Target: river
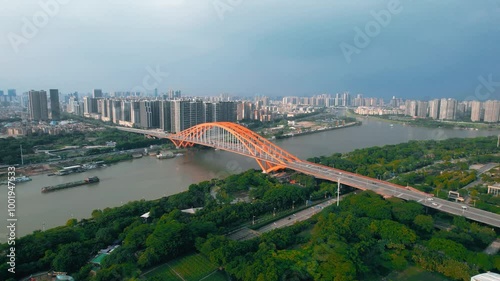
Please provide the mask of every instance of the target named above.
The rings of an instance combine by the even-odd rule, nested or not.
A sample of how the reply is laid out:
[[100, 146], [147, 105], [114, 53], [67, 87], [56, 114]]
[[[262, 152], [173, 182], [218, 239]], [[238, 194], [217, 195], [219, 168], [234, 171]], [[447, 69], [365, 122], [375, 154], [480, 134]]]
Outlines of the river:
[[[50, 177], [46, 175], [32, 176], [33, 181], [20, 184], [16, 187], [17, 197], [17, 237], [28, 234], [37, 229], [49, 228], [65, 224], [67, 220], [73, 217], [78, 219], [90, 217], [92, 210], [118, 206], [132, 200], [155, 199], [187, 190], [190, 184], [244, 171], [258, 166], [253, 159], [222, 151], [203, 150], [187, 152], [184, 156], [171, 159], [159, 160], [153, 157], [145, 157], [115, 164], [109, 167], [71, 175]], [[337, 152], [346, 152], [361, 148], [406, 142], [410, 140], [438, 140], [456, 137], [474, 137], [500, 134], [500, 131], [477, 131], [413, 127], [396, 124], [392, 126], [388, 123], [364, 118], [362, 125], [274, 141], [277, 145], [303, 159], [315, 156], [328, 155]], [[40, 187], [79, 180], [94, 175], [101, 179], [100, 183], [92, 185], [82, 186], [44, 194], [40, 193]], [[6, 186], [0, 186], [1, 217], [7, 225], [7, 197]], [[1, 227], [0, 232], [0, 242], [5, 242], [6, 227]]]

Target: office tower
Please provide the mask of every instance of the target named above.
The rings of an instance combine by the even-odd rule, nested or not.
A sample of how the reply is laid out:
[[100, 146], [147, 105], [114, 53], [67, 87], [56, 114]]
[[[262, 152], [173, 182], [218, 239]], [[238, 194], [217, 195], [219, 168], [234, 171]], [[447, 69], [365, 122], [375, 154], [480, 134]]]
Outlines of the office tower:
[[174, 99], [178, 99], [181, 98], [181, 91], [179, 90], [175, 91], [173, 90], [169, 90], [168, 93], [168, 98], [172, 100]]
[[29, 93], [29, 114], [30, 120], [35, 121], [47, 121], [48, 119], [48, 112], [47, 95], [46, 91], [40, 90], [42, 91], [37, 91], [31, 90]]
[[92, 97], [96, 99], [97, 98], [101, 98], [103, 97], [102, 90], [100, 89], [93, 89], [93, 93]]
[[51, 89], [49, 90], [50, 100], [50, 105], [51, 119], [57, 121], [61, 120], [60, 119], [60, 108], [59, 97], [59, 93], [57, 89]]
[[8, 92], [8, 96], [12, 97], [16, 97], [16, 90], [14, 89], [8, 89], [7, 94]]
[[140, 126], [143, 128], [159, 128], [160, 126], [160, 101], [155, 101], [143, 100], [145, 101], [140, 101]]
[[417, 112], [416, 116], [420, 118], [426, 118], [427, 116], [428, 106], [428, 102], [424, 101], [418, 101], [416, 107], [417, 105]]
[[480, 101], [472, 101], [471, 104], [471, 121], [473, 122], [477, 122], [481, 121], [482, 118], [481, 114], [482, 104]]
[[434, 99], [436, 100], [431, 100], [429, 103], [429, 117], [433, 119], [439, 119], [440, 107], [440, 100], [438, 99]]
[[158, 90], [156, 87], [154, 90], [154, 96], [157, 97], [158, 97]]
[[500, 101], [494, 100], [489, 100], [484, 103], [484, 110], [485, 108], [484, 115], [484, 122], [487, 122], [494, 123], [499, 121], [500, 107]]

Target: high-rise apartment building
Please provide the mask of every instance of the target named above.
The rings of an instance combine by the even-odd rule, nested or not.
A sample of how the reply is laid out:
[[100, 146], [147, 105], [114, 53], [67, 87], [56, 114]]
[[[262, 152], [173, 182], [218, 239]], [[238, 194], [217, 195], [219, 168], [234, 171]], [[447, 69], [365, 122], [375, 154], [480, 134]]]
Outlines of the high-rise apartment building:
[[348, 92], [344, 92], [342, 95], [342, 106], [351, 106], [351, 96]]
[[31, 90], [28, 95], [29, 95], [29, 105], [28, 103], [29, 111], [29, 116], [30, 120], [35, 121], [46, 121], [49, 119], [48, 116], [48, 110], [47, 95], [46, 91], [40, 90], [42, 91], [37, 91]]
[[234, 102], [217, 102], [219, 103], [214, 103], [213, 123], [214, 122], [235, 122], [237, 118], [237, 104]]
[[436, 100], [431, 100], [429, 103], [429, 117], [433, 119], [439, 119], [440, 107], [440, 100], [438, 99], [434, 99]]
[[428, 107], [429, 103], [426, 101], [418, 101], [417, 104], [417, 112], [416, 116], [420, 118], [425, 118], [427, 117]]
[[449, 99], [443, 98], [440, 102], [440, 108], [439, 119], [444, 120], [454, 120], [456, 117], [457, 102], [455, 99], [447, 98]]
[[482, 117], [482, 103], [479, 101], [471, 101], [471, 121], [473, 122], [477, 122], [481, 121]]
[[417, 101], [413, 100], [406, 100], [405, 103], [405, 115], [415, 117], [417, 114]]
[[159, 112], [160, 118], [160, 128], [164, 131], [171, 132], [172, 130], [172, 117], [171, 112], [172, 102], [168, 100], [164, 100], [160, 102], [160, 114]]
[[111, 102], [112, 108], [111, 121], [116, 124], [118, 124], [121, 119], [122, 121], [122, 110], [121, 101], [119, 100], [114, 100]]
[[160, 101], [159, 101], [143, 100], [145, 101], [140, 101], [140, 124], [142, 128], [159, 128], [160, 126]]
[[140, 124], [140, 102], [138, 101], [131, 101], [131, 122], [134, 124]]
[[494, 123], [499, 121], [500, 107], [500, 101], [496, 100], [489, 100], [484, 103], [484, 122], [487, 122]]

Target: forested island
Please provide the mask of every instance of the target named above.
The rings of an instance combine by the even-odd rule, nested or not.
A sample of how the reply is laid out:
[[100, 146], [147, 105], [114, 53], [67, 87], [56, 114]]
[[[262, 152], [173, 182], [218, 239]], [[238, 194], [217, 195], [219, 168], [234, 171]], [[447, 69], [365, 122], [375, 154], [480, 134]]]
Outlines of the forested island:
[[[483, 254], [484, 249], [498, 237], [498, 230], [429, 209], [415, 202], [407, 202], [397, 198], [385, 199], [372, 192], [361, 192], [346, 188], [341, 189], [346, 195], [338, 207], [333, 205], [322, 210], [310, 219], [285, 228], [277, 229], [246, 241], [231, 240], [226, 235], [242, 227], [251, 227], [256, 220], [263, 221], [266, 217], [271, 224], [276, 213], [288, 215], [294, 208], [304, 207], [309, 199], [318, 202], [336, 193], [336, 184], [289, 171], [290, 179], [285, 180], [253, 170], [240, 174], [190, 185], [186, 192], [150, 201], [134, 201], [119, 207], [93, 211], [91, 218], [79, 220], [71, 219], [63, 226], [27, 235], [16, 240], [16, 276], [7, 272], [6, 253], [10, 246], [1, 244], [0, 280], [16, 280], [34, 273], [52, 270], [66, 272], [78, 280], [179, 280], [179, 272], [170, 270], [170, 262], [180, 263], [183, 259], [194, 255], [205, 262], [214, 272], [204, 280], [249, 280], [380, 280], [390, 274], [412, 268], [431, 273], [446, 280], [469, 280], [472, 275], [490, 270], [500, 272], [500, 256]], [[400, 183], [411, 178], [415, 187], [430, 192], [452, 190], [459, 190], [470, 181], [475, 172], [468, 169], [469, 164], [499, 162], [495, 136], [471, 139], [451, 139], [443, 141], [414, 141], [402, 144], [360, 149], [344, 154], [337, 154], [309, 159], [315, 162], [354, 172]], [[111, 245], [119, 246], [97, 263], [88, 263], [99, 251]], [[423, 169], [430, 170], [443, 169], [445, 176], [433, 172], [422, 178], [410, 177], [411, 173], [420, 173]], [[252, 199], [248, 202], [233, 200], [243, 193]], [[192, 208], [202, 208], [193, 213], [181, 212]], [[149, 212], [149, 218], [140, 216]], [[478, 193], [485, 191], [477, 187]]]

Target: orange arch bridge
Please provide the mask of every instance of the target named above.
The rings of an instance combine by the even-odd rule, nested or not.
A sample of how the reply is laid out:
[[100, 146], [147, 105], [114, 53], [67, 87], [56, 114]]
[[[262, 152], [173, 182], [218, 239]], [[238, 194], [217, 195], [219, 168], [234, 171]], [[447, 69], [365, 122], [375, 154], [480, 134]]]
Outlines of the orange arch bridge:
[[178, 147], [189, 147], [198, 144], [228, 151], [250, 157], [255, 159], [263, 171], [267, 173], [281, 169], [288, 168], [291, 163], [301, 161], [300, 159], [277, 146], [268, 140], [245, 127], [231, 122], [217, 122], [213, 123], [206, 123], [197, 125], [176, 134], [172, 134], [165, 136], [169, 139]]
[[470, 219], [500, 228], [500, 215], [480, 210], [470, 207], [464, 207], [459, 204], [436, 198], [431, 200], [430, 195], [408, 186], [403, 186], [322, 165], [301, 160], [277, 146], [263, 137], [240, 125], [228, 122], [204, 123], [175, 134], [169, 134], [162, 131], [143, 130], [132, 128], [116, 127], [121, 130], [159, 138], [168, 138], [178, 147], [188, 147], [198, 144], [240, 154], [255, 159], [265, 173], [287, 168], [322, 179], [338, 182], [340, 186], [346, 185], [363, 190], [371, 190], [384, 196], [393, 196], [418, 202], [423, 205], [456, 215], [465, 216]]

